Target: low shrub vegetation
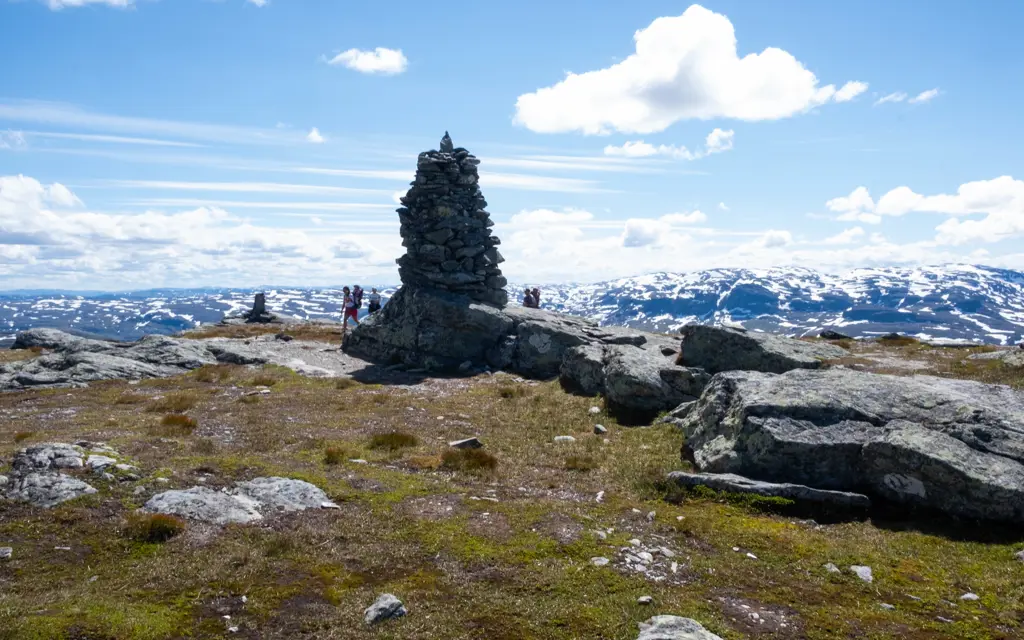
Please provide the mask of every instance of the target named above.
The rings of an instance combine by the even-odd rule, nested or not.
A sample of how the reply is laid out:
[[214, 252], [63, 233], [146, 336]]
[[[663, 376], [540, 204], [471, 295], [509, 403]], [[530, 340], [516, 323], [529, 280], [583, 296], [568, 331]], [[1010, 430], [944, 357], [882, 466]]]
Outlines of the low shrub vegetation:
[[570, 471], [579, 471], [583, 472], [590, 471], [598, 467], [598, 465], [594, 458], [590, 456], [580, 455], [572, 455], [567, 458], [565, 464], [565, 468]]
[[197, 421], [193, 418], [189, 416], [181, 414], [167, 414], [161, 418], [157, 431], [162, 435], [169, 436], [186, 436], [190, 435], [194, 432], [198, 425]]
[[14, 434], [13, 440], [17, 445], [32, 437], [35, 432], [29, 431], [19, 431]]
[[233, 367], [229, 365], [220, 364], [218, 365], [210, 365], [204, 366], [196, 370], [193, 375], [197, 381], [207, 383], [213, 383], [218, 382], [222, 383], [230, 380], [233, 375]]
[[174, 413], [179, 414], [195, 407], [199, 399], [197, 393], [186, 391], [174, 392], [153, 400], [147, 405], [146, 410], [152, 413]]
[[324, 456], [324, 463], [328, 465], [337, 465], [353, 457], [347, 448], [338, 446], [330, 446], [325, 449]]
[[411, 434], [400, 432], [392, 432], [390, 433], [374, 435], [371, 439], [368, 447], [375, 450], [396, 451], [403, 448], [414, 447], [418, 445], [419, 441], [417, 437]]
[[176, 517], [165, 514], [148, 514], [136, 513], [129, 516], [126, 531], [128, 537], [138, 542], [151, 543], [163, 543], [184, 532], [186, 525], [184, 521]]
[[442, 454], [442, 468], [454, 471], [476, 473], [491, 471], [496, 469], [498, 462], [497, 458], [491, 454], [480, 449], [452, 449]]

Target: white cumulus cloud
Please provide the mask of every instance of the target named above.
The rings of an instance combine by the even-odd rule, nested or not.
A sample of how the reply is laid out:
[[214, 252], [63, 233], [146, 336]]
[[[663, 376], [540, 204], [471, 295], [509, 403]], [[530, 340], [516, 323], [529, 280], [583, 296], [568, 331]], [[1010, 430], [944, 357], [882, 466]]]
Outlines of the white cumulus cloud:
[[834, 98], [836, 102], [847, 102], [852, 100], [867, 90], [869, 86], [868, 83], [857, 81], [850, 81], [843, 85], [835, 94]]
[[860, 227], [852, 227], [854, 228], [847, 229], [833, 236], [829, 237], [824, 240], [825, 244], [836, 245], [844, 245], [853, 243], [861, 238], [865, 236], [865, 231]]
[[337, 55], [327, 62], [332, 65], [339, 65], [366, 74], [373, 74], [392, 75], [402, 73], [407, 69], [408, 61], [402, 50], [378, 47], [371, 51], [352, 48]]
[[664, 156], [678, 159], [695, 160], [716, 153], [727, 151], [733, 148], [734, 131], [716, 128], [705, 138], [705, 148], [694, 152], [684, 146], [666, 145], [662, 144], [657, 146], [643, 141], [627, 141], [620, 146], [608, 145], [603, 150], [605, 155], [632, 158], [640, 158], [656, 156]]
[[[634, 34], [636, 52], [611, 67], [579, 74], [571, 73], [557, 84], [518, 96], [515, 122], [537, 132], [550, 133], [577, 131], [588, 134], [661, 132], [677, 121], [688, 119], [731, 118], [750, 121], [779, 119], [792, 116], [836, 99], [838, 92], [834, 85], [820, 86], [816, 76], [788, 52], [772, 47], [739, 57], [734, 27], [727, 17], [694, 4], [680, 16], [659, 18]], [[844, 97], [859, 94], [859, 85], [851, 82], [840, 89]]]
[[313, 127], [307, 135], [306, 137], [308, 141], [314, 143], [319, 144], [325, 142], [325, 139], [316, 127]]

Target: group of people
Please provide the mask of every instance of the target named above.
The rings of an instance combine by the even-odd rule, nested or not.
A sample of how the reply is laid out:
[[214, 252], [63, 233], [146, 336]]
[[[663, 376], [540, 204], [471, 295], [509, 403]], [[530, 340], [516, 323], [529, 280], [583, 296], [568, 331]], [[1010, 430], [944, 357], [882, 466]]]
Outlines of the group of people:
[[538, 288], [526, 288], [524, 292], [523, 302], [523, 306], [531, 308], [540, 308], [540, 292]]
[[[364, 291], [359, 285], [355, 285], [351, 290], [348, 286], [343, 287], [343, 330], [347, 330], [349, 318], [353, 321], [355, 325], [359, 324], [358, 314], [363, 302]], [[373, 313], [381, 309], [381, 297], [376, 288], [372, 288], [368, 296], [368, 313]]]

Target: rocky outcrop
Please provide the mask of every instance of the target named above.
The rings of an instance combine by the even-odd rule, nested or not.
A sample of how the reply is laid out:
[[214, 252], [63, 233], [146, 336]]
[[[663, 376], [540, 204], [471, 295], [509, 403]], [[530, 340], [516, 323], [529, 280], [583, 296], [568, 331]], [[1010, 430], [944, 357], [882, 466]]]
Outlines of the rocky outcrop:
[[698, 401], [674, 421], [686, 435], [683, 456], [704, 472], [737, 474], [766, 481], [795, 483], [819, 489], [867, 493], [904, 504], [937, 509], [960, 517], [1024, 523], [1024, 396], [1008, 387], [926, 376], [896, 377], [837, 368], [820, 371], [796, 370], [780, 375], [752, 372], [728, 372], [715, 375]]
[[768, 497], [780, 497], [803, 503], [812, 503], [835, 506], [844, 509], [868, 509], [871, 505], [870, 499], [865, 495], [851, 492], [817, 489], [803, 485], [759, 481], [728, 473], [716, 474], [705, 474], [676, 471], [669, 474], [669, 482], [681, 487], [691, 488], [701, 486], [722, 492], [752, 494]]
[[302, 321], [297, 318], [274, 312], [267, 308], [266, 303], [266, 295], [263, 293], [256, 293], [254, 297], [254, 303], [252, 309], [233, 315], [226, 316], [221, 323], [230, 325], [235, 324], [291, 324]]
[[974, 354], [968, 356], [968, 360], [983, 361], [994, 361], [1012, 367], [1024, 367], [1024, 349], [1018, 348], [1014, 348]]
[[[89, 471], [95, 476], [102, 476], [110, 480], [129, 478], [135, 467], [118, 463], [117, 452], [103, 444], [83, 441], [74, 444], [60, 443], [40, 443], [22, 449], [13, 456], [11, 477], [0, 484], [0, 491], [7, 490], [7, 499], [28, 503], [39, 508], [50, 508], [62, 503], [86, 495], [93, 494], [98, 491], [86, 482], [68, 474]], [[111, 474], [107, 471], [115, 471], [118, 475]]]
[[158, 336], [147, 336], [136, 342], [124, 343], [82, 338], [58, 330], [38, 328], [19, 333], [13, 347], [19, 349], [41, 349], [49, 351], [40, 357], [0, 365], [0, 391], [47, 387], [74, 387], [97, 381], [117, 379], [131, 380], [175, 376], [209, 364], [221, 362], [244, 364], [267, 363], [266, 359], [237, 341], [219, 340], [201, 341]]
[[697, 325], [690, 324], [682, 328], [683, 339], [677, 363], [684, 366], [703, 368], [710, 373], [739, 370], [781, 373], [797, 368], [812, 369], [820, 368], [825, 360], [841, 358], [851, 355], [848, 351], [832, 344], [810, 342], [768, 333], [750, 331], [740, 328]]
[[423, 152], [418, 156], [416, 176], [408, 193], [399, 200], [403, 206], [397, 210], [401, 224], [401, 233], [407, 253], [397, 260], [402, 285], [463, 294], [476, 301], [502, 306], [507, 305], [506, 281], [498, 265], [504, 260], [497, 248], [501, 241], [491, 233], [492, 222], [486, 208], [487, 204], [479, 188], [478, 166], [480, 161], [463, 148], [455, 148], [446, 131], [439, 150]]
[[162, 513], [219, 525], [232, 523], [243, 524], [261, 520], [266, 516], [309, 509], [332, 508], [337, 507], [320, 488], [304, 481], [277, 477], [268, 477], [237, 483], [233, 488], [216, 491], [207, 487], [195, 487], [185, 490], [173, 490], [154, 495], [144, 506], [142, 510], [153, 513]]

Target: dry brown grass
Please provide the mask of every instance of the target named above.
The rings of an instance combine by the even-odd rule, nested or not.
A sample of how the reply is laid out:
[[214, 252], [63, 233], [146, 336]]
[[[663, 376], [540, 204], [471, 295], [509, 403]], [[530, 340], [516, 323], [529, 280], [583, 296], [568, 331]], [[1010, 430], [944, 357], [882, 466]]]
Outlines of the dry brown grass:
[[214, 338], [226, 338], [245, 339], [268, 335], [275, 335], [283, 332], [298, 340], [303, 340], [336, 343], [341, 343], [342, 330], [340, 324], [324, 323], [304, 323], [297, 325], [206, 325], [183, 334], [187, 338], [199, 339]]
[[405, 448], [414, 447], [419, 444], [418, 438], [414, 435], [402, 432], [389, 432], [391, 433], [377, 434], [372, 437], [368, 445], [369, 448], [374, 450], [395, 451]]
[[255, 376], [248, 381], [249, 386], [266, 387], [271, 387], [275, 385], [279, 382], [279, 378], [272, 374], [263, 373]]
[[125, 532], [128, 537], [139, 542], [152, 543], [165, 543], [186, 530], [186, 522], [174, 516], [163, 514], [148, 514], [136, 513], [128, 516]]
[[180, 391], [173, 392], [152, 400], [147, 404], [146, 411], [153, 413], [182, 413], [195, 407], [200, 400], [198, 393], [191, 391]]
[[19, 444], [30, 438], [36, 434], [32, 431], [19, 431], [14, 434], [13, 440], [15, 444]]
[[235, 375], [236, 371], [239, 367], [232, 365], [219, 364], [215, 365], [206, 365], [194, 371], [193, 376], [197, 381], [207, 383], [223, 383], [229, 380]]
[[0, 350], [0, 364], [15, 362], [31, 359], [42, 354], [43, 350], [37, 347], [27, 349], [10, 349]]
[[151, 431], [155, 434], [170, 437], [179, 437], [188, 436], [192, 434], [198, 426], [197, 422], [194, 418], [181, 414], [167, 414], [162, 417], [158, 426]]
[[470, 473], [490, 472], [496, 469], [498, 461], [495, 456], [481, 449], [454, 449], [445, 452], [442, 456], [442, 468], [455, 471]]

